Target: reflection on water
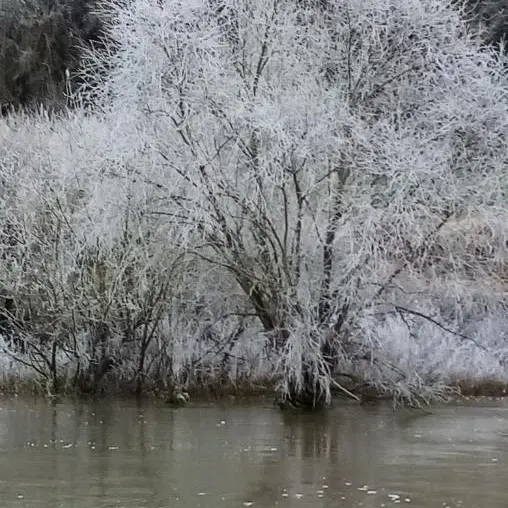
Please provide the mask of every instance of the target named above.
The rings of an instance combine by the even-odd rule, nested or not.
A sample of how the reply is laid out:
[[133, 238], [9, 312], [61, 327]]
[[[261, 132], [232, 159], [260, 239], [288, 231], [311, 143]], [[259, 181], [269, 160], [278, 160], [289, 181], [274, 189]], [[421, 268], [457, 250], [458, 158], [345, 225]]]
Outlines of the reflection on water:
[[419, 416], [415, 413], [393, 412], [388, 408], [365, 408], [348, 405], [318, 414], [282, 414], [269, 405], [220, 407], [198, 406], [175, 409], [156, 404], [119, 401], [50, 404], [42, 400], [0, 399], [0, 506], [39, 508], [152, 508], [175, 507], [192, 508], [243, 507], [373, 507], [405, 505], [416, 507], [506, 508], [508, 504], [508, 407], [445, 407], [437, 409], [433, 415]]

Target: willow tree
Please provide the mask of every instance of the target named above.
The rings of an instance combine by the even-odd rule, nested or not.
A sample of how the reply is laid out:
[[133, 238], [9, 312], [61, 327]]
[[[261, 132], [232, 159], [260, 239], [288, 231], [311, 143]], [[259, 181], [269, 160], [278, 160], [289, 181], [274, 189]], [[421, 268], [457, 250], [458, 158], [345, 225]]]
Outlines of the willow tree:
[[[125, 166], [158, 197], [158, 213], [180, 218], [186, 241], [179, 246], [217, 269], [242, 292], [267, 342], [279, 353], [280, 391], [286, 399], [319, 404], [329, 401], [337, 367], [344, 359], [375, 362], [374, 353], [367, 348], [365, 318], [374, 327], [377, 316], [400, 310], [408, 300], [427, 309], [436, 298], [468, 294], [471, 298], [451, 299], [454, 306], [466, 306], [480, 298], [498, 297], [481, 291], [474, 281], [487, 273], [484, 261], [456, 242], [452, 252], [441, 230], [451, 222], [474, 216], [505, 231], [508, 100], [502, 57], [482, 49], [474, 34], [469, 34], [452, 2], [440, 0], [307, 0], [134, 0], [110, 5], [115, 22], [108, 28], [117, 46], [108, 61], [90, 54], [88, 74], [101, 73], [101, 65], [108, 65], [109, 75], [100, 85], [103, 111], [116, 120], [117, 138], [123, 138]], [[400, 380], [385, 389], [410, 397], [423, 393], [423, 386]], [[417, 297], [406, 294], [417, 285], [420, 290]], [[494, 254], [503, 256], [503, 245]]]

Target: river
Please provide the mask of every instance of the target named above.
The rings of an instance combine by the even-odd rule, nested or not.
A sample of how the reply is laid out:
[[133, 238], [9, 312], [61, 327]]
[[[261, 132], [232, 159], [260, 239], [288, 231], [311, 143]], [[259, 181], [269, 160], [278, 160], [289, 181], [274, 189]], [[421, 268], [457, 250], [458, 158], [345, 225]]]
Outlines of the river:
[[42, 399], [0, 398], [0, 506], [11, 508], [201, 508], [266, 507], [332, 508], [411, 506], [415, 507], [506, 508], [508, 504], [508, 403], [463, 405], [436, 407], [429, 416], [405, 411], [392, 411], [390, 407], [359, 407], [345, 403], [323, 413], [283, 414], [268, 403], [215, 405], [197, 404], [175, 410], [160, 403], [116, 400], [50, 403]]

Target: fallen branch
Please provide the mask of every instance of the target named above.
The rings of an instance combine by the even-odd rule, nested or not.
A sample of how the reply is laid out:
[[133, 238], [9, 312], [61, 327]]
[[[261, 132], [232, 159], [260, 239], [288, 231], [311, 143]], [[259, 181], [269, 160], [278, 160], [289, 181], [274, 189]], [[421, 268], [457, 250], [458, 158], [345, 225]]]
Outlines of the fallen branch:
[[343, 392], [348, 396], [358, 402], [361, 402], [361, 399], [350, 391], [344, 387], [334, 379], [331, 379], [331, 384]]

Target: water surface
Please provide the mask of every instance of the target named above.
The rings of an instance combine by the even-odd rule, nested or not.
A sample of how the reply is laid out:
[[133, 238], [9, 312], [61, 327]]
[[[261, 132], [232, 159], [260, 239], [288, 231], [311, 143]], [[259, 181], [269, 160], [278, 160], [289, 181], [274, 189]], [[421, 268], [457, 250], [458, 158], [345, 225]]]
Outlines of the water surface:
[[0, 506], [12, 508], [149, 508], [292, 507], [388, 507], [401, 505], [417, 507], [506, 508], [508, 504], [508, 405], [499, 406], [441, 407], [428, 416], [393, 411], [388, 407], [369, 408], [344, 405], [320, 414], [282, 414], [269, 404], [216, 406], [198, 405], [175, 409], [160, 404], [113, 400], [83, 403], [67, 402], [53, 405], [41, 399], [0, 399]]

